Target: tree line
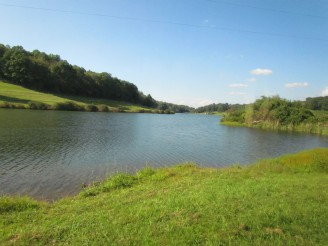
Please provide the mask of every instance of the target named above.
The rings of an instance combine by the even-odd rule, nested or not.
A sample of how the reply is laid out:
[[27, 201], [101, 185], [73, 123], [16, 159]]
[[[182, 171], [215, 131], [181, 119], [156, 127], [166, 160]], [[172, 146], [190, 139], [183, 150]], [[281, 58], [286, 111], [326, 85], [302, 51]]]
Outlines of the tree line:
[[246, 106], [242, 104], [236, 104], [220, 103], [216, 103], [218, 104], [213, 103], [213, 104], [208, 105], [200, 107], [199, 107], [196, 109], [195, 110], [196, 113], [210, 113], [217, 112], [222, 113], [227, 111], [233, 109], [233, 110], [243, 108]]
[[310, 97], [306, 98], [306, 101], [304, 102], [304, 106], [309, 109], [314, 110], [321, 110], [328, 111], [328, 96], [324, 96], [326, 97], [316, 97], [312, 98]]
[[[289, 102], [290, 106], [298, 108], [302, 107], [306, 109], [313, 110], [317, 110], [328, 111], [328, 96], [324, 96], [326, 97], [312, 97], [314, 98], [309, 97], [304, 101], [297, 101]], [[236, 112], [239, 110], [241, 111], [245, 109], [248, 104], [236, 104], [220, 103], [216, 103], [218, 104], [213, 103], [205, 106], [199, 107], [194, 111], [197, 113], [204, 113], [221, 112], [221, 113], [229, 111], [232, 112]], [[268, 99], [269, 100], [270, 97], [263, 97], [261, 99], [257, 100], [257, 105], [259, 102], [263, 102], [264, 98]], [[279, 96], [277, 96], [270, 98], [273, 100], [278, 100]], [[283, 99], [284, 100], [287, 102], [287, 100]]]

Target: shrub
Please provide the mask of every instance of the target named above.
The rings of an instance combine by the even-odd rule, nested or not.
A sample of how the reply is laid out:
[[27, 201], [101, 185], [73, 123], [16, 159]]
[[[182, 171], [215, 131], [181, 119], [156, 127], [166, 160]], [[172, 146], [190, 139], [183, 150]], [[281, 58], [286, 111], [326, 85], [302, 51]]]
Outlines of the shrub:
[[98, 107], [94, 105], [90, 104], [84, 106], [84, 110], [90, 112], [97, 112], [98, 111]]
[[315, 118], [314, 117], [313, 113], [309, 110], [302, 108], [289, 107], [285, 105], [283, 105], [276, 109], [274, 114], [277, 119], [282, 124], [299, 124], [307, 120], [312, 120]]
[[76, 103], [69, 101], [68, 102], [56, 103], [53, 108], [53, 109], [67, 111], [84, 111], [84, 108], [79, 105]]
[[4, 102], [0, 103], [0, 108], [16, 109], [26, 109], [24, 105], [23, 104], [13, 103]]
[[109, 112], [109, 107], [105, 105], [99, 105], [98, 107], [98, 111], [101, 112]]
[[50, 105], [40, 102], [29, 102], [28, 105], [29, 109], [38, 110], [45, 110], [50, 109]]
[[165, 109], [167, 110], [164, 110], [164, 114], [175, 114], [175, 112], [169, 109]]
[[0, 108], [10, 108], [10, 104], [6, 102], [2, 102], [4, 103], [0, 103]]
[[245, 119], [245, 111], [241, 109], [231, 109], [230, 111], [229, 109], [222, 119], [222, 122], [233, 122], [244, 123]]

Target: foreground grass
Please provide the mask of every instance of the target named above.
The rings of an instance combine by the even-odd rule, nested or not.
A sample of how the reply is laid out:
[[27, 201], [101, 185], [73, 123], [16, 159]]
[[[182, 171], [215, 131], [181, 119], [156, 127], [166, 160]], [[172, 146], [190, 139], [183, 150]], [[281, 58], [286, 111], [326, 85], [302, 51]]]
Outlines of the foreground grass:
[[93, 98], [82, 97], [63, 95], [55, 95], [47, 93], [38, 92], [33, 90], [27, 89], [21, 86], [3, 82], [0, 81], [0, 107], [17, 108], [31, 108], [31, 103], [37, 106], [40, 105], [44, 107], [39, 109], [54, 109], [55, 106], [69, 102], [75, 103], [80, 106], [87, 111], [94, 111], [92, 110], [88, 110], [88, 107], [92, 106], [101, 107], [108, 107], [108, 111], [119, 112], [151, 112], [151, 109], [146, 107], [125, 102]]
[[100, 183], [94, 184], [83, 190], [78, 196], [64, 199], [51, 204], [43, 203], [26, 198], [0, 197], [0, 245], [38, 245], [51, 244], [72, 245], [191, 245], [197, 244], [220, 245], [325, 245], [328, 240], [328, 149], [317, 149], [274, 159], [260, 161], [255, 164], [242, 168], [237, 166], [221, 169], [200, 168], [192, 164], [185, 164], [169, 168], [157, 169], [147, 168], [140, 171], [135, 175], [122, 174], [114, 176]]

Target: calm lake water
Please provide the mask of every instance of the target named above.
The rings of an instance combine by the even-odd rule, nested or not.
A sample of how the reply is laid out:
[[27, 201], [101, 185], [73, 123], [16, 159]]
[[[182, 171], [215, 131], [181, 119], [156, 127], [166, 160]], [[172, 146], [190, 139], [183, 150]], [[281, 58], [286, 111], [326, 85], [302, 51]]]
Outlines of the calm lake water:
[[284, 154], [317, 147], [328, 147], [328, 137], [295, 133], [286, 133], [254, 129], [229, 127], [219, 125], [219, 116], [184, 114], [166, 115], [71, 112], [49, 111], [13, 110], [0, 109], [0, 194], [26, 194], [39, 199], [53, 199], [78, 193], [81, 188], [81, 184], [104, 178], [106, 174], [125, 171], [133, 172], [147, 165], [154, 166], [167, 166], [186, 161], [193, 161], [202, 166], [215, 167], [221, 167], [235, 163], [246, 164], [262, 158], [278, 156]]

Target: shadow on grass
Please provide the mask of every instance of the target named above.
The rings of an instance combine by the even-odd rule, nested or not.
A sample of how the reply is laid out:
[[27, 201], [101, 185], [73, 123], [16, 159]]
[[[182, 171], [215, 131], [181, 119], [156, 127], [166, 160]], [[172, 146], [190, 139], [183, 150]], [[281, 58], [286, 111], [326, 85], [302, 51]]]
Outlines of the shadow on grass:
[[26, 103], [30, 102], [30, 100], [20, 99], [12, 97], [8, 97], [6, 96], [0, 95], [0, 101], [8, 102], [13, 103], [17, 103], [28, 104]]
[[145, 107], [137, 103], [122, 101], [111, 99], [100, 98], [86, 97], [88, 96], [83, 97], [71, 95], [55, 93], [54, 96], [60, 97], [68, 100], [75, 101], [79, 103], [91, 104], [98, 105], [102, 104], [110, 107], [114, 107], [118, 108], [122, 110], [129, 110], [129, 105], [133, 105], [143, 107]]

